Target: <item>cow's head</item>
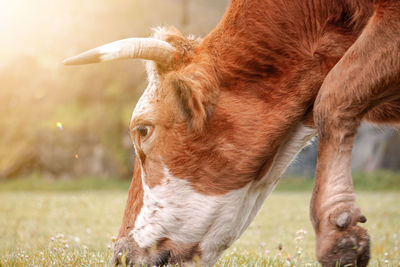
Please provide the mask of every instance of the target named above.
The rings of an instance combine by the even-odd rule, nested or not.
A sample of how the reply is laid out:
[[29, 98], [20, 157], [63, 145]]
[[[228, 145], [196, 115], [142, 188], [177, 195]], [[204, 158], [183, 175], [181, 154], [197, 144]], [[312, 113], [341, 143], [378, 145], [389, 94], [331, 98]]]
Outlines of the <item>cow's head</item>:
[[268, 142], [273, 137], [267, 129], [270, 120], [277, 119], [270, 115], [268, 102], [247, 86], [239, 81], [234, 82], [222, 79], [223, 66], [218, 66], [214, 57], [218, 57], [218, 53], [208, 53], [205, 43], [193, 38], [186, 38], [174, 29], [158, 29], [151, 39], [127, 39], [99, 47], [67, 60], [66, 64], [84, 64], [112, 59], [137, 57], [147, 59], [148, 86], [134, 109], [130, 125], [131, 136], [137, 154], [134, 172], [123, 220], [115, 247], [115, 260], [118, 264], [123, 259], [130, 264], [161, 265], [165, 263], [176, 263], [198, 261], [204, 265], [214, 264], [223, 251], [236, 240], [252, 221], [268, 193], [272, 190], [286, 163], [283, 157], [289, 152], [285, 151], [278, 155], [283, 148], [278, 144]]

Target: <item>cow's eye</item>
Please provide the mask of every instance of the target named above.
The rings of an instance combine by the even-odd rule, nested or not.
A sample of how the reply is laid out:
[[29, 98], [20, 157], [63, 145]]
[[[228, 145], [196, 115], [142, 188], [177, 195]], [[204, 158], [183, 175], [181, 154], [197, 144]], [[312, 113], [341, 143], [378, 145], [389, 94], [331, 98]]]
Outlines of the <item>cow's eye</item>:
[[145, 124], [137, 124], [130, 130], [132, 141], [134, 141], [139, 147], [144, 142], [151, 136], [154, 129], [154, 127], [153, 125]]
[[147, 136], [149, 131], [147, 126], [139, 126], [137, 129], [138, 132], [142, 138], [145, 138]]
[[135, 138], [138, 143], [139, 144], [146, 140], [152, 133], [154, 127], [150, 125], [137, 125], [134, 129], [132, 133], [135, 133], [131, 136], [134, 138]]

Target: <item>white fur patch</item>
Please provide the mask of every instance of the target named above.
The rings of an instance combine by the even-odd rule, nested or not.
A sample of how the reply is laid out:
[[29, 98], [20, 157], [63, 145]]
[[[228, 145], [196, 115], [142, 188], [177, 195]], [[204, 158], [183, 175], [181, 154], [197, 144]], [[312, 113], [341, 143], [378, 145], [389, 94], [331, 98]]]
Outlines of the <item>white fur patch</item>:
[[313, 129], [300, 125], [292, 135], [285, 140], [279, 150], [269, 171], [261, 180], [252, 182], [240, 189], [232, 191], [226, 194], [217, 196], [206, 196], [195, 191], [188, 181], [172, 176], [167, 166], [164, 167], [164, 176], [161, 184], [151, 189], [145, 184], [144, 172], [142, 176], [144, 192], [143, 206], [136, 220], [131, 234], [141, 248], [150, 247], [161, 238], [167, 237], [176, 242], [191, 243], [199, 243], [202, 251], [201, 264], [207, 266], [214, 264], [226, 248], [230, 246], [245, 230], [253, 220], [263, 204], [265, 199], [274, 188], [283, 172], [297, 154], [317, 132]]
[[[141, 96], [135, 107], [132, 115], [131, 122], [135, 116], [142, 115], [146, 113], [151, 113], [153, 108], [151, 102], [151, 100], [155, 99], [156, 92], [158, 87], [160, 83], [160, 79], [156, 69], [156, 64], [152, 61], [145, 61], [146, 70], [147, 74], [148, 84], [144, 92]], [[162, 27], [158, 27], [153, 29], [154, 33], [152, 37], [153, 38], [161, 40], [164, 40], [168, 34], [168, 30]]]
[[157, 79], [156, 79], [149, 81], [149, 83], [143, 94], [141, 96], [135, 107], [134, 112], [133, 110], [131, 121], [136, 117], [144, 114], [149, 113], [153, 110], [153, 106], [152, 105], [151, 100], [155, 99], [156, 90], [157, 90], [159, 84]]

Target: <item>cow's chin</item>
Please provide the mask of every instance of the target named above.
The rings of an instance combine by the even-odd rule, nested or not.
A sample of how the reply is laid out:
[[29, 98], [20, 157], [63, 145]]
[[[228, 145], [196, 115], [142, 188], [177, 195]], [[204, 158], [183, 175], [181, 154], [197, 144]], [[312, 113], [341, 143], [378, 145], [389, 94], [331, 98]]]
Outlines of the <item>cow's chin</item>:
[[169, 239], [164, 239], [160, 240], [153, 246], [149, 248], [140, 248], [132, 237], [128, 236], [129, 237], [123, 237], [116, 241], [114, 248], [113, 265], [142, 266], [162, 266], [168, 264], [174, 264], [183, 265], [194, 262], [200, 261], [201, 253], [198, 244], [185, 244], [173, 242]]

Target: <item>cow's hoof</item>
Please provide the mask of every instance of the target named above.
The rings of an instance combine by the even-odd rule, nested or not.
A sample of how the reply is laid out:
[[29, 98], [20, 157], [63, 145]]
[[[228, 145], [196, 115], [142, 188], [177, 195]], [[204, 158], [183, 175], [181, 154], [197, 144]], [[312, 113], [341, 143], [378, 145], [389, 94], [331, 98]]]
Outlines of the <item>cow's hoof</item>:
[[370, 239], [366, 229], [356, 225], [355, 226], [351, 226], [341, 233], [338, 236], [323, 256], [319, 260], [324, 267], [349, 266], [353, 266], [362, 267], [367, 266], [370, 256]]

